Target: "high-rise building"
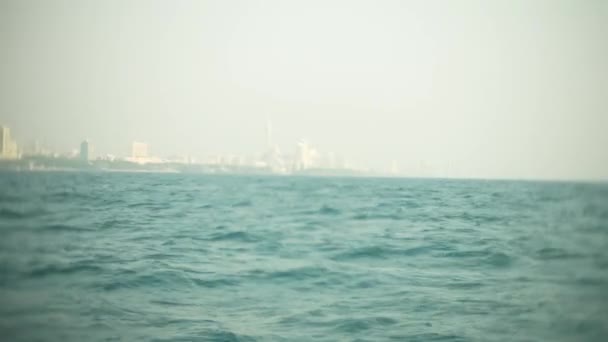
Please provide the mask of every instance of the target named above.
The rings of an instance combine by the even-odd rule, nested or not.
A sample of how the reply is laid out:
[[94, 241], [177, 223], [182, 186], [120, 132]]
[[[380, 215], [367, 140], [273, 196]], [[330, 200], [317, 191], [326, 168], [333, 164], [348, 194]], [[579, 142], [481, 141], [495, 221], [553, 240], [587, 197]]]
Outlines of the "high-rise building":
[[294, 163], [293, 167], [294, 171], [304, 170], [310, 167], [311, 161], [311, 149], [308, 144], [305, 140], [300, 140], [297, 145], [296, 152], [294, 158]]
[[17, 145], [15, 141], [11, 139], [10, 130], [7, 126], [0, 126], [0, 158], [12, 159], [18, 157], [18, 152]]
[[148, 144], [141, 142], [133, 142], [132, 145], [132, 153], [131, 157], [136, 160], [141, 159], [146, 159], [148, 156]]
[[8, 147], [10, 140], [10, 130], [9, 128], [4, 126], [0, 126], [0, 156], [4, 157], [7, 153]]
[[90, 157], [90, 148], [89, 143], [87, 140], [83, 140], [80, 146], [80, 159], [85, 162], [89, 162], [88, 161]]

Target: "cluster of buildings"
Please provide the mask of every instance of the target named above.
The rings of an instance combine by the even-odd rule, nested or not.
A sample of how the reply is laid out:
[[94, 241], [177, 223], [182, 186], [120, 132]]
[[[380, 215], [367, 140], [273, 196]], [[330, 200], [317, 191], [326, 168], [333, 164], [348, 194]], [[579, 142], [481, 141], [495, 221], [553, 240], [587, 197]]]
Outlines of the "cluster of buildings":
[[271, 145], [263, 155], [258, 164], [269, 169], [273, 172], [278, 173], [293, 173], [304, 172], [308, 170], [341, 170], [352, 169], [345, 159], [331, 152], [325, 153], [320, 152], [305, 140], [301, 139], [297, 143], [293, 153], [282, 153], [280, 149], [277, 145]]
[[304, 139], [299, 140], [296, 145], [295, 151], [291, 154], [283, 154], [278, 145], [274, 144], [272, 137], [272, 127], [270, 121], [267, 121], [266, 132], [266, 151], [260, 159], [259, 164], [275, 173], [292, 173], [305, 172], [308, 170], [346, 170], [353, 169], [344, 158], [336, 155], [332, 152], [322, 153], [312, 146]]
[[214, 155], [197, 159], [189, 155], [176, 155], [161, 158], [152, 154], [148, 143], [137, 141], [132, 142], [127, 156], [119, 157], [110, 154], [102, 155], [95, 153], [92, 142], [86, 140], [82, 141], [79, 148], [63, 153], [59, 153], [43, 146], [37, 141], [23, 147], [18, 145], [7, 126], [0, 126], [0, 169], [12, 169], [47, 170], [91, 168], [105, 170], [142, 170], [215, 173], [262, 173], [285, 174], [342, 175], [357, 175], [427, 177], [458, 177], [466, 174], [465, 170], [458, 169], [452, 163], [444, 164], [431, 164], [421, 161], [417, 163], [413, 161], [400, 167], [394, 159], [385, 170], [379, 171], [355, 168], [344, 158], [332, 152], [322, 152], [304, 139], [299, 140], [292, 148], [283, 151], [273, 140], [271, 122], [266, 122], [266, 144], [256, 155]]
[[91, 142], [87, 140], [81, 141], [79, 149], [75, 149], [68, 153], [62, 154], [55, 153], [45, 149], [37, 142], [22, 151], [17, 148], [17, 144], [11, 137], [9, 128], [1, 125], [0, 138], [0, 158], [7, 160], [19, 160], [30, 169], [43, 169], [85, 167], [97, 167], [113, 169], [127, 168], [148, 169], [155, 170], [183, 165], [193, 165], [205, 170], [235, 172], [246, 170], [255, 170], [280, 174], [287, 174], [313, 172], [321, 170], [328, 171], [353, 170], [345, 159], [332, 153], [321, 153], [304, 139], [298, 141], [294, 149], [287, 153], [283, 153], [277, 144], [273, 143], [271, 122], [267, 120], [266, 131], [266, 147], [264, 151], [256, 155], [248, 156], [222, 155], [211, 156], [198, 161], [190, 156], [175, 156], [163, 158], [152, 155], [148, 143], [136, 141], [131, 144], [130, 154], [125, 157], [117, 157], [113, 155], [96, 156]]

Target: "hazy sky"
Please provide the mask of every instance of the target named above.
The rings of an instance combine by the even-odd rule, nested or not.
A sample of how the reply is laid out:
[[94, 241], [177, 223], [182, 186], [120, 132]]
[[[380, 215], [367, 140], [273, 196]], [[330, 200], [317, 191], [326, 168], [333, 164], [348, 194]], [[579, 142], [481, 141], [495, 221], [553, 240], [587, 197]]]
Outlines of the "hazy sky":
[[36, 138], [59, 150], [69, 150], [87, 137], [100, 153], [128, 154], [131, 140], [147, 141], [155, 155], [188, 154], [199, 156], [218, 153], [251, 154], [265, 149], [265, 119], [270, 116], [276, 141], [284, 152], [292, 152], [298, 139], [305, 138], [322, 151], [335, 151], [359, 165], [386, 169], [394, 158], [405, 172], [420, 165], [451, 165], [454, 174], [477, 177], [552, 178], [608, 178], [608, 1], [559, 0], [459, 1], [283, 1], [102, 1], [0, 0], [0, 122], [9, 125], [21, 145]]

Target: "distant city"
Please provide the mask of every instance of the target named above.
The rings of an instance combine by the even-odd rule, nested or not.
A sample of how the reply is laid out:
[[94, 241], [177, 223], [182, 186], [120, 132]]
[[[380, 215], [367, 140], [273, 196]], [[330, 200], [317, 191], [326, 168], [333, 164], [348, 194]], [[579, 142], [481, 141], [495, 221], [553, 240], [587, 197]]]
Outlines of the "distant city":
[[0, 169], [7, 169], [27, 171], [79, 170], [181, 172], [220, 173], [246, 173], [275, 174], [346, 175], [350, 176], [365, 175], [398, 175], [399, 171], [396, 162], [392, 162], [387, 170], [381, 173], [354, 167], [341, 155], [331, 152], [321, 152], [304, 139], [297, 141], [291, 153], [285, 153], [273, 142], [271, 121], [266, 121], [266, 148], [255, 155], [246, 156], [230, 155], [213, 155], [199, 160], [189, 155], [165, 157], [155, 156], [148, 143], [139, 141], [133, 141], [129, 152], [122, 156], [111, 154], [96, 155], [94, 149], [94, 142], [86, 140], [80, 142], [79, 148], [61, 153], [48, 148], [35, 141], [23, 148], [17, 143], [8, 126], [0, 126]]

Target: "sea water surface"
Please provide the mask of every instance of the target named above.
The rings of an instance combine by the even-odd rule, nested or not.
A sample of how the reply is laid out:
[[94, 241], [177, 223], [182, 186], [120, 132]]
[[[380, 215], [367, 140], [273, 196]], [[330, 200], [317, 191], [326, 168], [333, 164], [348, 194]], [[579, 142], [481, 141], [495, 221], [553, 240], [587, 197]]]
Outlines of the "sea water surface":
[[0, 172], [0, 341], [608, 341], [608, 184], [499, 181], [187, 175], [179, 174]]

